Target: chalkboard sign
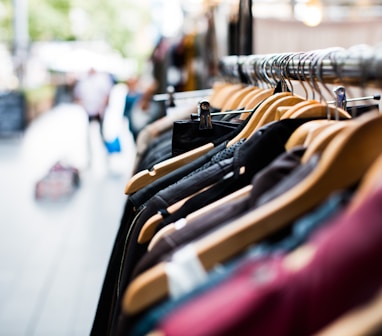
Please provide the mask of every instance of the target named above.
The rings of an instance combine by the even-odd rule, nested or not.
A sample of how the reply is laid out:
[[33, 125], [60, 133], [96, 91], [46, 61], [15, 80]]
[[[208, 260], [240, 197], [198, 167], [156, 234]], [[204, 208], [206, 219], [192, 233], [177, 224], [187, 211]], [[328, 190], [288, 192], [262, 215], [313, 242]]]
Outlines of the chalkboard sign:
[[16, 91], [9, 91], [5, 92], [0, 92], [0, 135], [10, 135], [16, 133], [22, 132], [25, 128], [26, 120], [26, 106], [25, 97], [23, 93]]

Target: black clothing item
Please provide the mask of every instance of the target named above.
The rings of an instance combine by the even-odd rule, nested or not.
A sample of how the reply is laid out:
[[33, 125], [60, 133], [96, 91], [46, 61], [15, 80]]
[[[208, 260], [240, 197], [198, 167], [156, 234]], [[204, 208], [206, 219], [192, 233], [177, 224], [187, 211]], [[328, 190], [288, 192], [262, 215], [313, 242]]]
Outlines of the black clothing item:
[[[183, 166], [161, 178], [131, 195], [127, 199], [120, 225], [114, 244], [104, 279], [103, 285], [97, 307], [95, 318], [93, 324], [91, 335], [110, 335], [114, 310], [121, 308], [115, 303], [119, 294], [118, 287], [118, 282], [119, 272], [128, 239], [128, 234], [133, 226], [134, 220], [138, 213], [144, 210], [144, 203], [147, 201], [159, 191], [172, 184], [204, 165], [211, 165], [211, 162], [215, 162], [216, 158], [211, 160], [214, 156], [220, 152], [226, 153], [228, 155], [233, 150], [225, 148], [226, 146], [228, 135], [213, 141], [217, 144], [212, 150], [190, 163]], [[231, 133], [233, 137], [240, 129], [241, 125]], [[226, 156], [220, 153], [219, 158], [226, 158]], [[220, 145], [217, 143], [222, 140]], [[140, 253], [144, 252], [144, 246], [142, 251]]]
[[215, 147], [205, 154], [191, 162], [179, 168], [156, 180], [133, 194], [129, 196], [130, 200], [134, 205], [137, 209], [149, 199], [161, 190], [174, 183], [198, 168], [207, 162], [209, 162], [213, 156], [225, 149], [227, 143], [223, 143], [216, 147]]
[[[298, 126], [307, 121], [307, 119], [288, 119], [267, 124], [260, 129], [235, 152], [234, 176], [219, 183], [208, 190], [194, 197], [186, 202], [179, 210], [172, 214], [167, 216], [157, 227], [159, 230], [168, 224], [176, 221], [192, 212], [249, 184], [254, 175], [262, 169], [269, 165], [279, 154], [285, 151], [284, 145], [290, 136]], [[245, 167], [245, 172], [239, 175], [240, 167]]]
[[[120, 302], [126, 287], [131, 280], [132, 271], [140, 257], [146, 253], [148, 244], [138, 244], [137, 240], [142, 227], [148, 218], [155, 214], [156, 210], [166, 206], [169, 203], [175, 202], [185, 197], [185, 194], [179, 193], [174, 193], [168, 192], [171, 199], [166, 201], [158, 195], [153, 197], [145, 204], [141, 206], [139, 211], [130, 223], [120, 223], [129, 229], [125, 235], [123, 251], [118, 270], [118, 275], [116, 282], [118, 283], [117, 289], [117, 293], [113, 294], [117, 301], [115, 305], [111, 308], [113, 311], [113, 322], [111, 326], [112, 335], [117, 324], [116, 320], [120, 313]], [[192, 193], [198, 190], [202, 181], [207, 185], [210, 179], [214, 179], [217, 176], [222, 176], [226, 173], [229, 166], [229, 161], [233, 160], [230, 158], [211, 166], [187, 179], [183, 179], [181, 184], [179, 181], [180, 189]], [[170, 186], [175, 190], [175, 186]], [[159, 192], [164, 194], [164, 191]], [[113, 278], [116, 278], [114, 273]], [[116, 267], [114, 271], [117, 271]]]
[[[213, 129], [203, 130], [198, 130], [199, 121], [195, 120], [183, 120], [175, 122], [173, 129], [160, 136], [147, 148], [140, 161], [137, 171], [151, 168], [154, 164], [183, 153], [200, 146], [217, 140], [221, 137], [227, 135], [233, 137], [230, 132], [241, 124], [237, 121], [223, 121], [224, 115], [220, 116], [214, 116], [212, 123], [215, 125]], [[367, 112], [380, 109], [378, 104], [367, 104], [365, 105], [357, 105], [347, 107], [347, 111], [355, 117]], [[280, 89], [275, 89], [275, 93], [280, 92]], [[226, 116], [232, 118], [231, 114]], [[170, 144], [172, 149], [170, 150]]]
[[142, 226], [151, 217], [157, 213], [160, 209], [164, 209], [173, 204], [193, 194], [223, 178], [231, 169], [233, 158], [228, 158], [194, 174], [190, 178], [185, 178], [161, 191], [154, 196], [144, 205], [145, 209], [138, 221], [137, 225]]
[[[136, 208], [137, 210], [136, 215], [132, 222], [120, 223], [129, 226], [129, 233], [126, 237], [126, 249], [123, 259], [123, 263], [127, 265], [135, 265], [141, 252], [147, 250], [147, 245], [141, 245], [137, 243], [139, 233], [142, 227], [149, 217], [155, 214], [157, 210], [167, 206], [168, 204], [172, 204], [196, 192], [205, 186], [209, 185], [226, 174], [232, 163], [232, 158], [235, 150], [242, 145], [243, 141], [241, 141], [228, 148], [224, 147], [224, 149], [213, 156], [210, 160], [200, 167], [166, 188], [162, 189], [156, 194], [151, 197], [143, 204]], [[124, 278], [121, 283], [125, 283], [130, 275], [130, 272], [124, 272]], [[132, 195], [128, 200], [133, 204], [132, 200], [135, 195]]]
[[220, 121], [212, 120], [212, 129], [207, 129], [199, 130], [199, 120], [183, 120], [174, 122], [173, 126], [172, 147], [172, 155], [176, 156], [211, 142], [211, 140], [219, 138], [228, 134], [233, 130], [235, 130], [239, 124], [238, 122], [232, 122]]
[[306, 148], [302, 146], [297, 146], [282, 154], [269, 165], [263, 169], [253, 176], [251, 183], [253, 187], [250, 194], [249, 204], [255, 204], [262, 195], [268, 192], [286, 178], [290, 179], [289, 175], [297, 169], [300, 164], [301, 159], [306, 150]]
[[363, 105], [346, 106], [346, 111], [353, 117], [357, 117], [365, 113], [373, 111], [379, 111], [379, 105], [377, 104], [367, 104]]
[[[262, 177], [268, 180], [265, 184], [258, 178], [261, 176], [255, 176], [252, 182], [253, 188], [249, 196], [233, 201], [220, 207], [214, 211], [203, 217], [196, 219], [181, 229], [176, 231], [165, 237], [161, 240], [142, 258], [134, 271], [134, 277], [161, 261], [170, 260], [172, 253], [193, 240], [201, 238], [212, 231], [225, 225], [253, 210], [267, 203], [283, 194], [293, 186], [305, 179], [314, 169], [317, 165], [319, 160], [319, 155], [314, 155], [306, 164], [300, 165], [300, 153], [292, 153], [292, 157], [287, 153], [275, 160], [275, 167], [271, 163], [270, 169], [264, 169]], [[281, 235], [290, 230], [287, 226]], [[258, 190], [266, 186], [271, 189]], [[280, 235], [279, 231], [276, 236]]]
[[168, 149], [171, 145], [172, 141], [172, 129], [171, 129], [161, 134], [157, 137], [148, 145], [146, 149], [143, 153], [137, 166], [135, 172], [141, 171], [146, 169], [150, 169], [157, 163], [165, 160], [171, 158], [172, 154]]
[[[172, 140], [169, 142], [167, 138], [164, 142], [161, 138], [158, 142], [162, 142], [162, 147], [160, 154], [152, 153], [154, 150], [153, 146], [149, 146], [146, 150], [140, 162], [139, 161], [137, 172], [145, 169], [151, 169], [155, 164], [163, 161], [168, 158], [172, 157]], [[209, 140], [205, 143], [212, 143], [214, 147], [235, 137], [245, 126], [248, 122], [251, 116], [255, 113], [257, 108], [260, 104], [249, 114], [251, 115], [241, 122], [230, 132], [222, 134], [216, 134], [219, 137], [209, 136]], [[202, 140], [206, 142], [206, 139]]]
[[109, 260], [100, 294], [94, 319], [90, 335], [94, 336], [103, 335], [109, 335], [113, 313], [113, 308], [117, 303], [116, 297], [118, 282], [118, 270], [121, 262], [125, 244], [125, 238], [130, 227], [124, 224], [132, 221], [136, 213], [133, 205], [127, 198], [120, 224]]
[[[117, 303], [120, 299], [119, 294], [123, 293], [124, 287], [121, 287], [118, 279], [126, 246], [130, 243], [129, 238], [134, 226], [133, 224], [138, 220], [137, 214], [144, 210], [144, 204], [159, 191], [174, 183], [211, 160], [215, 154], [226, 148], [227, 141], [235, 137], [246, 125], [250, 117], [249, 117], [234, 130], [230, 133], [218, 139], [211, 140], [211, 143], [215, 146], [211, 151], [190, 163], [170, 173], [131, 195], [127, 199], [120, 225], [115, 241], [104, 279], [91, 334], [94, 335], [106, 335], [110, 334], [113, 318], [115, 314], [120, 308]], [[139, 258], [129, 267], [126, 271], [129, 277], [132, 270]], [[142, 249], [135, 252], [139, 256], [145, 253], [145, 247], [141, 245]], [[234, 171], [239, 172], [241, 162], [239, 159], [238, 164], [234, 165]], [[149, 165], [137, 170], [147, 169], [152, 167], [153, 163], [151, 161]], [[157, 159], [159, 163], [163, 160], [163, 156]], [[169, 152], [171, 152], [171, 146], [169, 146]], [[148, 150], [147, 155], [151, 152]], [[255, 108], [252, 113], [255, 113]]]
[[265, 193], [259, 197], [256, 197], [254, 203], [253, 208], [256, 208], [260, 206], [269, 202], [287, 191], [292, 188], [309, 175], [319, 162], [319, 155], [315, 154], [307, 163], [296, 168], [290, 176], [286, 179], [284, 179], [274, 186], [269, 190]]
[[[181, 167], [159, 179], [156, 180], [149, 185], [143, 188], [132, 195], [129, 196], [134, 205], [137, 209], [147, 200], [160, 190], [174, 183], [188, 174], [193, 171], [200, 167], [207, 162], [216, 154], [225, 149], [229, 140], [237, 135], [244, 128], [248, 121], [250, 117], [247, 118], [247, 119], [238, 125], [236, 129], [229, 133], [217, 139], [212, 139], [211, 142], [214, 147], [207, 153], [198, 158], [191, 162]], [[256, 110], [255, 108], [251, 113], [251, 116]], [[148, 167], [141, 169], [149, 169]]]
[[[300, 163], [300, 160], [305, 150], [302, 146], [283, 153], [272, 162], [253, 177], [252, 182], [253, 187], [251, 193], [244, 198], [227, 203], [204, 216], [194, 220], [180, 230], [176, 231], [160, 240], [154, 247], [141, 258], [134, 270], [133, 274], [133, 278], [162, 260], [164, 256], [172, 251], [176, 248], [186, 244], [217, 227], [222, 223], [241, 214], [246, 210], [263, 194], [292, 172]], [[223, 185], [228, 181], [221, 181], [218, 185], [221, 190]], [[206, 197], [209, 191], [200, 194], [202, 199]], [[161, 222], [159, 230], [163, 226]]]
[[[279, 155], [285, 151], [285, 143], [297, 127], [307, 121], [307, 119], [286, 119], [266, 125], [260, 129], [252, 136], [237, 147], [233, 153], [234, 158], [221, 161], [205, 169], [200, 169], [195, 173], [175, 184], [161, 191], [146, 203], [144, 209], [141, 213], [134, 221], [134, 226], [131, 231], [127, 241], [123, 264], [120, 269], [120, 282], [121, 295], [130, 282], [132, 278], [133, 271], [137, 263], [147, 251], [148, 243], [144, 244], [138, 244], [137, 241], [140, 231], [145, 222], [158, 211], [166, 208], [170, 205], [190, 195], [206, 186], [219, 182], [228, 172], [234, 172], [234, 176], [239, 176], [241, 167], [245, 166], [247, 172], [253, 176], [253, 172], [262, 169]], [[117, 304], [116, 312], [119, 317], [120, 304]], [[246, 150], [240, 151], [245, 146]]]

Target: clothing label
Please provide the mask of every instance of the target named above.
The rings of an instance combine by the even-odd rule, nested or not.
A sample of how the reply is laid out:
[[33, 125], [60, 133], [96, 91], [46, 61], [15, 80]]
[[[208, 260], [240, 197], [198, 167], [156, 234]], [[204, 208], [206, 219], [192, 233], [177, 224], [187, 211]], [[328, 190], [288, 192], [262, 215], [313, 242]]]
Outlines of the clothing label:
[[174, 223], [175, 225], [176, 230], [180, 230], [182, 228], [186, 225], [187, 221], [185, 218], [182, 218], [178, 220]]
[[169, 284], [170, 294], [171, 298], [177, 298], [187, 293], [197, 286], [205, 281], [207, 277], [207, 273], [200, 262], [192, 245], [190, 244], [181, 249], [174, 254], [172, 260], [166, 264], [166, 272]]

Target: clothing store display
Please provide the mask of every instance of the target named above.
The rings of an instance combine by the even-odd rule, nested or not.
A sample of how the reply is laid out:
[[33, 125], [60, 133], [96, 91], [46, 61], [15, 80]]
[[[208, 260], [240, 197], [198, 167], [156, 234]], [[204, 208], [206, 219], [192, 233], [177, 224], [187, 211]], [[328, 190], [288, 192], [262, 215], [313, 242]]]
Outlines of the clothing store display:
[[[162, 335], [311, 335], [319, 332], [342, 316], [373, 300], [381, 289], [382, 271], [377, 265], [382, 246], [382, 188], [376, 185], [361, 201], [357, 193], [368, 170], [382, 152], [378, 145], [382, 135], [382, 121], [377, 103], [346, 105], [337, 91], [337, 105], [323, 101], [323, 96], [317, 84], [327, 85], [339, 78], [345, 83], [375, 83], [377, 71], [365, 66], [365, 61], [377, 68], [381, 57], [377, 48], [366, 59], [350, 57], [351, 51], [333, 48], [305, 53], [235, 56], [222, 57], [220, 66], [226, 83], [213, 86], [211, 93], [211, 110], [204, 109], [203, 114], [157, 121], [163, 126], [157, 134], [148, 125], [137, 138], [142, 145], [137, 153], [135, 171], [125, 188], [126, 202], [103, 282], [91, 335], [147, 335], [152, 332]], [[294, 95], [292, 80], [308, 83], [311, 90], [319, 95], [320, 101]]]
[[[167, 202], [172, 203], [186, 196], [175, 189], [192, 193], [200, 189], [200, 182], [207, 186], [217, 178], [222, 178], [229, 170], [232, 159], [228, 158], [229, 159], [224, 159], [220, 162], [212, 165], [196, 174], [191, 178], [187, 179], [183, 179], [183, 184], [170, 186], [171, 190], [165, 190], [160, 191], [161, 195], [155, 196], [150, 199], [146, 205], [144, 205], [134, 218], [131, 223], [126, 222], [121, 224], [130, 227], [129, 234], [126, 236], [125, 241], [126, 246], [124, 248], [123, 257], [119, 266], [119, 272], [118, 283], [120, 287], [120, 291], [122, 291], [126, 288], [126, 284], [130, 281], [131, 271], [126, 271], [134, 268], [136, 263], [147, 248], [147, 244], [138, 244], [137, 242], [139, 233], [142, 226], [148, 218], [154, 214], [156, 209], [168, 206]], [[165, 199], [166, 193], [170, 198]], [[119, 293], [118, 297], [121, 297], [121, 293]]]
[[[245, 335], [259, 334], [264, 335], [310, 335], [341, 314], [371, 298], [380, 287], [382, 279], [382, 270], [375, 266], [381, 252], [382, 227], [379, 220], [382, 207], [382, 188], [365, 202], [356, 212], [349, 216], [345, 212], [341, 217], [336, 219], [307, 242], [306, 248], [313, 249], [312, 256], [306, 265], [293, 269], [287, 264], [288, 256], [279, 256], [249, 263], [238, 270], [226, 281], [175, 312], [163, 321], [160, 327], [166, 335], [231, 335], [235, 332]], [[222, 306], [231, 308], [221, 310]], [[218, 309], [220, 314], [214, 314]]]
[[173, 172], [158, 180], [132, 195], [127, 199], [121, 220], [121, 224], [117, 233], [114, 245], [106, 272], [103, 286], [98, 303], [96, 315], [92, 330], [102, 333], [107, 333], [108, 324], [112, 315], [113, 307], [117, 308], [115, 304], [116, 297], [123, 293], [117, 294], [119, 272], [126, 243], [125, 241], [128, 233], [130, 232], [130, 227], [128, 223], [132, 223], [135, 216], [143, 210], [142, 205], [159, 191], [165, 187], [175, 182], [211, 160], [212, 157], [218, 153], [225, 150], [227, 142], [223, 142], [208, 153], [191, 163], [185, 166], [180, 168]]
[[[217, 199], [222, 197], [250, 183], [250, 181], [254, 174], [266, 166], [281, 153], [284, 152], [284, 146], [285, 140], [299, 125], [306, 120], [301, 119], [295, 120], [280, 121], [273, 124], [268, 124], [258, 131], [257, 134], [243, 144], [242, 148], [235, 149], [234, 157], [231, 163], [230, 175], [217, 182], [219, 184], [213, 186], [209, 189], [196, 195], [186, 202], [179, 211], [171, 216], [165, 210], [163, 213], [164, 225], [180, 218], [195, 210], [199, 207], [206, 205]], [[238, 170], [245, 166], [245, 172], [241, 174]], [[216, 179], [220, 177], [216, 175], [212, 178]], [[258, 158], [253, 161], [252, 158]], [[203, 186], [199, 183], [199, 187]]]
[[[146, 244], [137, 244], [138, 235], [145, 222], [158, 211], [190, 195], [223, 179], [225, 175], [231, 172], [238, 174], [237, 169], [245, 164], [245, 160], [250, 157], [259, 157], [256, 161], [256, 165], [251, 165], [252, 171], [259, 170], [264, 167], [284, 151], [284, 145], [287, 139], [294, 130], [306, 120], [300, 119], [292, 119], [276, 122], [266, 126], [258, 131], [257, 135], [242, 144], [240, 142], [230, 147], [225, 156], [217, 155], [208, 163], [176, 183], [162, 190], [151, 198], [143, 207], [143, 211], [138, 214], [134, 219], [134, 227], [130, 223], [131, 231], [127, 242], [123, 264], [121, 265], [125, 279], [120, 281], [123, 290], [129, 282], [129, 279], [135, 266], [147, 248]], [[241, 153], [241, 147], [245, 147], [248, 149]]]
[[[295, 148], [287, 153], [283, 153], [257, 174], [255, 173], [252, 183], [250, 183], [250, 176], [245, 174], [235, 174], [217, 183], [212, 187], [207, 190], [200, 193], [185, 202], [182, 207], [172, 214], [165, 212], [161, 221], [157, 226], [157, 231], [197, 210], [201, 207], [209, 204], [216, 200], [220, 199], [229, 194], [231, 194], [237, 190], [247, 185], [252, 185], [251, 195], [251, 201], [254, 205], [257, 196], [266, 191], [273, 184], [277, 182], [299, 164], [299, 157], [304, 152], [304, 148]], [[225, 204], [218, 209], [208, 212], [208, 218], [203, 219], [206, 225], [214, 215], [215, 211], [219, 213], [218, 217], [221, 221], [228, 218], [232, 218], [235, 213], [241, 213], [251, 205], [246, 198], [242, 200], [243, 204], [234, 201], [236, 205], [229, 212], [225, 209], [231, 206]], [[255, 179], [258, 174], [263, 177]], [[242, 210], [236, 212], [238, 207]]]
[[[250, 204], [254, 204], [257, 195], [260, 195], [266, 191], [269, 185], [276, 184], [283, 177], [292, 171], [300, 162], [299, 160], [304, 150], [303, 148], [299, 148], [282, 154], [277, 158], [268, 166], [261, 171], [253, 178], [252, 185], [252, 194], [249, 194], [248, 197], [225, 204], [204, 216], [196, 219], [180, 230], [178, 230], [171, 235], [167, 236], [156, 245], [151, 251], [146, 253], [138, 263], [135, 270], [134, 275], [135, 276], [154, 264], [175, 248], [180, 246], [197, 238], [201, 235], [216, 227], [221, 223], [234, 217], [241, 213], [250, 207]], [[219, 185], [219, 190], [223, 187]], [[226, 183], [224, 180], [220, 183]]]
[[321, 206], [297, 221], [292, 226], [292, 230], [281, 238], [256, 245], [243, 255], [224, 265], [220, 265], [209, 273], [208, 280], [202, 285], [195, 288], [187, 294], [179, 298], [174, 298], [162, 303], [143, 314], [134, 324], [134, 335], [144, 335], [154, 329], [161, 320], [183, 304], [212, 288], [225, 279], [236, 269], [243, 263], [248, 261], [262, 258], [268, 255], [277, 254], [284, 254], [291, 251], [305, 242], [319, 227], [323, 227], [332, 218], [338, 214], [348, 204], [351, 193], [347, 192], [341, 192], [330, 197], [328, 201]]

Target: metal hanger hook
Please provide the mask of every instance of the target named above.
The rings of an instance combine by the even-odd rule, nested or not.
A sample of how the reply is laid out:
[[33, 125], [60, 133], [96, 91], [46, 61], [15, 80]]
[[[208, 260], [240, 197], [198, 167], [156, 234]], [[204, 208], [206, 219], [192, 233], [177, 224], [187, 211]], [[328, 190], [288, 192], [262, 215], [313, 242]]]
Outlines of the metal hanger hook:
[[312, 56], [318, 51], [310, 51], [312, 52], [307, 52], [303, 54], [301, 65], [302, 63], [302, 68], [299, 72], [303, 75], [303, 80], [307, 83], [311, 90], [312, 96], [312, 100], [315, 100], [315, 96], [316, 90], [312, 80], [312, 64], [311, 66], [312, 60], [311, 62]]
[[286, 53], [282, 58], [280, 62], [280, 70], [281, 76], [283, 79], [283, 80], [288, 82], [289, 83], [289, 87], [288, 87], [291, 92], [292, 96], [294, 93], [294, 88], [289, 75], [288, 77], [287, 69], [288, 63], [290, 59], [294, 54], [292, 53]]
[[[304, 52], [300, 52], [298, 53], [291, 53], [290, 57], [286, 62], [285, 67], [286, 77], [290, 78], [289, 74], [288, 73], [292, 75], [293, 77], [297, 78], [305, 94], [305, 99], [308, 99], [308, 91], [302, 79], [302, 76], [300, 76], [300, 69], [301, 61], [304, 56]], [[298, 62], [296, 67], [294, 64], [296, 56], [297, 57], [299, 57]], [[293, 69], [293, 75], [291, 70], [287, 70], [289, 69]]]

